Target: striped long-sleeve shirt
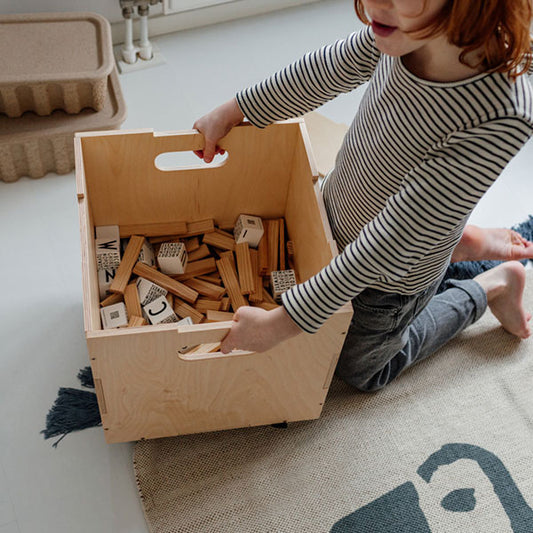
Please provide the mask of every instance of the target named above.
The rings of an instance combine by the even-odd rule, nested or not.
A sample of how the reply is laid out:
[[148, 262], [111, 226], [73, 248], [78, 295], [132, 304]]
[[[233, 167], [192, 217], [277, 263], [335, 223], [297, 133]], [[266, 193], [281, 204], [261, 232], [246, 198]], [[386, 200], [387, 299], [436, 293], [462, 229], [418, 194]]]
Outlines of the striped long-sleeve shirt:
[[264, 127], [275, 121], [299, 116], [316, 108], [341, 93], [348, 92], [366, 82], [370, 82], [337, 157], [335, 167], [323, 184], [324, 201], [334, 236], [342, 252], [314, 277], [284, 293], [283, 304], [290, 316], [304, 331], [314, 332], [338, 309], [367, 287], [404, 294], [413, 294], [426, 288], [444, 272], [472, 209], [531, 135], [533, 127], [533, 92], [527, 76], [521, 76], [513, 83], [504, 73], [481, 74], [463, 81], [445, 83], [422, 80], [408, 71], [400, 58], [382, 54], [377, 48], [370, 27], [309, 54], [267, 79], [237, 94], [237, 101], [245, 116], [256, 126]]

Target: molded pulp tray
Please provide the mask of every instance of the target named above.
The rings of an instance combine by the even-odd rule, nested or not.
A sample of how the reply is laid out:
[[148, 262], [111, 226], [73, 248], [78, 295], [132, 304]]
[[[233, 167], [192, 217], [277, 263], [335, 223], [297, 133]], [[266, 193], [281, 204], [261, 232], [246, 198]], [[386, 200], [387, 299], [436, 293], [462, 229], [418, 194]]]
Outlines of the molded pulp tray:
[[77, 113], [84, 108], [88, 107], [98, 111], [104, 108], [108, 77], [114, 66], [110, 24], [104, 17], [93, 13], [38, 13], [32, 14], [0, 15], [0, 49], [4, 51], [0, 56], [0, 112], [12, 117], [18, 117], [26, 111], [33, 111], [40, 115], [48, 115], [57, 108], [70, 113]]
[[40, 117], [32, 113], [25, 113], [21, 118], [10, 118], [0, 115], [0, 179], [7, 182], [15, 181], [22, 176], [38, 178], [49, 172], [64, 174], [74, 170], [74, 133], [85, 131], [118, 129], [126, 117], [126, 107], [122, 94], [116, 69], [114, 69], [106, 84], [105, 108], [98, 112], [87, 109], [76, 115], [69, 115], [62, 111], [54, 111], [50, 116]]

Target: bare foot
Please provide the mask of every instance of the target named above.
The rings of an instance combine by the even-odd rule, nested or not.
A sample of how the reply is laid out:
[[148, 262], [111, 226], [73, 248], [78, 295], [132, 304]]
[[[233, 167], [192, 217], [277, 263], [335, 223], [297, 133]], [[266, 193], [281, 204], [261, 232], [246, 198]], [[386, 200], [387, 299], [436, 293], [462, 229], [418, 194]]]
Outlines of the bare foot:
[[453, 252], [451, 262], [466, 261], [495, 260], [500, 260], [504, 261], [515, 260], [529, 259], [533, 258], [533, 243], [527, 240], [514, 230], [503, 228], [482, 228], [472, 225], [467, 225], [460, 241]]
[[531, 318], [531, 314], [526, 312], [523, 307], [522, 297], [525, 284], [525, 270], [522, 264], [516, 261], [511, 261], [502, 264], [479, 275], [474, 278], [486, 292], [489, 306], [493, 314], [508, 332], [524, 339], [530, 336], [531, 332], [528, 322]]

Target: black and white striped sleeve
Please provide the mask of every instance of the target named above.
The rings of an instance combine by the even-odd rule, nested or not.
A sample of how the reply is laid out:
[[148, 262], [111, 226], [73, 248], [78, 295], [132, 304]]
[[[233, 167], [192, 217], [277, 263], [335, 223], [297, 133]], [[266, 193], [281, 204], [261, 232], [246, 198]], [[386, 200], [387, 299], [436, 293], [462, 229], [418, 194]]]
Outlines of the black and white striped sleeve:
[[437, 247], [471, 211], [507, 164], [526, 142], [531, 133], [531, 125], [519, 117], [508, 117], [489, 121], [478, 126], [454, 134], [441, 146], [428, 153], [421, 164], [406, 175], [399, 190], [387, 200], [385, 207], [362, 230], [357, 239], [315, 276], [283, 294], [282, 299], [285, 309], [302, 330], [313, 334], [338, 309], [367, 287], [379, 280], [400, 281], [420, 259]]
[[375, 44], [374, 38], [370, 28], [365, 29], [333, 44], [325, 46], [314, 52], [307, 54], [302, 58], [258, 84], [237, 93], [236, 98], [241, 110], [249, 121], [256, 126], [263, 128], [274, 121], [297, 117], [318, 107], [342, 93], [349, 92], [370, 79], [380, 56]]

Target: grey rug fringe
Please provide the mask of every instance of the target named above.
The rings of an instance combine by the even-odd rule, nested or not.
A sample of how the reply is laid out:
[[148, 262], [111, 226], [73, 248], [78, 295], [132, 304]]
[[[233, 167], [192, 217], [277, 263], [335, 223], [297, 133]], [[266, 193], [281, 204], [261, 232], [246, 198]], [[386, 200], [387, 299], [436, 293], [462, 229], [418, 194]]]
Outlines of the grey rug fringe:
[[[53, 445], [54, 449], [64, 437], [71, 432], [98, 426], [102, 424], [98, 406], [96, 394], [94, 392], [72, 388], [61, 387], [58, 392], [58, 396], [54, 404], [47, 414], [45, 430], [40, 431], [46, 439], [62, 435]], [[91, 368], [88, 366], [79, 371], [78, 376], [82, 386], [90, 388], [94, 388], [94, 382]]]
[[[61, 435], [60, 439], [53, 444], [54, 448], [70, 432], [102, 425], [95, 392], [63, 387], [59, 389], [57, 398], [46, 418], [46, 428], [41, 431], [45, 439]], [[446, 279], [470, 279], [481, 273], [503, 262], [501, 261], [476, 261], [474, 262], [459, 262], [451, 264], [448, 268], [442, 283], [439, 288], [438, 292], [442, 292]], [[511, 228], [516, 231], [529, 241], [533, 241], [533, 214], [525, 221]], [[82, 386], [95, 389], [91, 368], [87, 366], [79, 371], [78, 376]], [[527, 264], [527, 259], [521, 262]]]

